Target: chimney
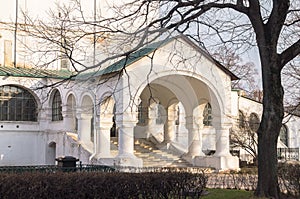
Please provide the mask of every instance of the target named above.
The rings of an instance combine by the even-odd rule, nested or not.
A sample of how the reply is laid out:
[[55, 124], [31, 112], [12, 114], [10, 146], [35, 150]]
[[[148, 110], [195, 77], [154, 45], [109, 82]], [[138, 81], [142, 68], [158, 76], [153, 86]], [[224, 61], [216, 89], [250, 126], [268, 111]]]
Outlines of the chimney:
[[12, 57], [12, 41], [10, 40], [4, 40], [4, 66], [8, 66], [11, 67], [13, 66]]

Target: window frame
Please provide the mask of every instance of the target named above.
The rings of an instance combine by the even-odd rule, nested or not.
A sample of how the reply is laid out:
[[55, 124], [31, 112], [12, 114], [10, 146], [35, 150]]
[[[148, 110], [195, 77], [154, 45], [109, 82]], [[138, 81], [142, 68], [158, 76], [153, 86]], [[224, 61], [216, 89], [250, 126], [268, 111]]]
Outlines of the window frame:
[[257, 114], [255, 113], [251, 113], [249, 117], [249, 127], [251, 131], [256, 132], [257, 132], [260, 124], [260, 120]]
[[203, 125], [207, 127], [210, 126], [212, 126], [213, 117], [212, 116], [212, 107], [210, 103], [207, 103], [204, 108], [203, 111]]
[[55, 89], [53, 92], [52, 104], [51, 109], [52, 117], [52, 121], [61, 121], [63, 120], [62, 111], [62, 102], [61, 95], [58, 89]]
[[0, 121], [26, 121], [35, 122], [37, 121], [38, 113], [38, 105], [36, 100], [32, 93], [27, 89], [16, 85], [4, 85], [0, 86]]
[[[288, 129], [286, 125], [284, 124], [283, 123], [280, 130], [279, 137], [280, 141], [288, 147], [289, 146], [288, 142], [289, 143], [288, 133]], [[283, 140], [283, 133], [284, 135], [285, 138]], [[284, 128], [284, 132], [283, 130]]]
[[238, 120], [238, 125], [240, 129], [242, 129], [246, 128], [246, 118], [244, 113], [240, 110], [239, 109]]

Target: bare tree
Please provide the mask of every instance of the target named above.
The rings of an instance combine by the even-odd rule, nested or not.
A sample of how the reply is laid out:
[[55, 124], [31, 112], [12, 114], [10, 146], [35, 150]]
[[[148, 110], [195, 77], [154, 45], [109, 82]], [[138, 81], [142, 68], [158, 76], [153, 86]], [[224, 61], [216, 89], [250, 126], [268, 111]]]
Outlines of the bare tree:
[[286, 108], [290, 111], [294, 109], [296, 109], [300, 107], [300, 84], [299, 86], [300, 78], [300, 67], [299, 69], [300, 60], [298, 59], [299, 60], [294, 60], [287, 65], [288, 66], [284, 68], [282, 73], [283, 85], [285, 89], [285, 104]]
[[[276, 147], [284, 113], [283, 102], [284, 93], [281, 78], [281, 71], [292, 60], [299, 59], [300, 47], [299, 15], [300, 11], [299, 1], [277, 0], [172, 0], [132, 1], [128, 0], [119, 4], [110, 3], [110, 15], [93, 17], [93, 16], [86, 17], [78, 0], [67, 6], [63, 5], [56, 11], [51, 12], [53, 20], [46, 25], [44, 22], [27, 18], [26, 22], [33, 30], [28, 31], [31, 35], [47, 41], [45, 45], [52, 44], [53, 48], [43, 51], [43, 56], [54, 51], [61, 52], [70, 59], [73, 69], [79, 73], [105, 65], [115, 58], [125, 57], [158, 37], [162, 37], [166, 34], [185, 34], [201, 45], [205, 44], [208, 50], [221, 44], [240, 52], [247, 50], [252, 47], [256, 47], [259, 53], [261, 66], [264, 96], [263, 101], [263, 114], [258, 133], [258, 172], [259, 178], [255, 194], [259, 196], [280, 198], [277, 174], [277, 152]], [[98, 57], [89, 64], [84, 63], [84, 58], [80, 59], [74, 55], [87, 54], [94, 42], [112, 43], [102, 54], [110, 56]], [[87, 45], [83, 45], [88, 37], [92, 42]]]
[[248, 154], [252, 156], [253, 162], [256, 166], [257, 164], [257, 155], [258, 157], [257, 150], [258, 140], [257, 132], [259, 125], [259, 119], [257, 115], [253, 113], [252, 112], [247, 120], [244, 115], [241, 113], [239, 113], [239, 117], [237, 120], [235, 125], [231, 128], [230, 133], [230, 143], [232, 148], [244, 149]]
[[221, 46], [211, 55], [229, 70], [231, 71], [241, 79], [232, 82], [232, 88], [235, 89], [241, 89], [245, 91], [246, 91], [248, 96], [252, 96], [255, 91], [259, 90], [258, 81], [257, 82], [258, 76], [258, 72], [253, 62], [248, 62], [244, 63], [243, 59], [241, 58], [242, 57], [233, 51], [235, 50], [226, 48], [226, 46]]
[[232, 148], [236, 148], [243, 149], [250, 155], [252, 156], [253, 160], [253, 161], [256, 165], [257, 157], [257, 134], [248, 128], [244, 128], [246, 129], [235, 130], [231, 129], [230, 136], [230, 143]]

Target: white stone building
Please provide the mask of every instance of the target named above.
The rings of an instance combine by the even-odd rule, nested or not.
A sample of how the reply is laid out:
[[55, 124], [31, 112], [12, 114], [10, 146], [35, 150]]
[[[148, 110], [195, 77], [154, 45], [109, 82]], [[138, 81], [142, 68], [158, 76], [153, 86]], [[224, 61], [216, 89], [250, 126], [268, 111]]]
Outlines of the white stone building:
[[[32, 48], [40, 49], [25, 35], [19, 32], [17, 50], [14, 51], [13, 33], [0, 28], [0, 162], [0, 166], [23, 165], [42, 165], [55, 164], [55, 158], [61, 156], [74, 156], [85, 164], [98, 164], [143, 167], [141, 166], [188, 166], [211, 167], [222, 170], [239, 168], [239, 158], [230, 154], [229, 130], [235, 126], [242, 114], [247, 121], [252, 113], [259, 121], [262, 111], [262, 104], [244, 97], [237, 92], [231, 90], [231, 81], [238, 78], [220, 64], [194, 43], [183, 36], [166, 39], [150, 44], [125, 58], [93, 71], [77, 74], [70, 68], [67, 60], [63, 58], [43, 68], [34, 66], [35, 58], [20, 44], [29, 43]], [[296, 159], [299, 159], [300, 135], [300, 118], [293, 115], [285, 122], [286, 131], [278, 143], [278, 148], [293, 148], [299, 151]], [[240, 149], [240, 156], [244, 161], [249, 159], [247, 153]], [[102, 9], [111, 14], [105, 5]], [[14, 52], [18, 53], [15, 61]], [[155, 12], [152, 17], [160, 14]], [[86, 60], [91, 62], [90, 57]], [[60, 56], [58, 52], [55, 56]]]
[[[229, 130], [235, 125], [241, 111], [247, 118], [254, 112], [259, 119], [263, 106], [259, 103], [248, 99], [231, 90], [231, 81], [238, 78], [213, 59], [204, 51], [188, 39], [184, 37], [177, 37], [152, 44], [131, 55], [126, 59], [120, 60], [100, 71], [81, 74], [66, 81], [74, 72], [66, 70], [44, 70], [32, 68], [17, 68], [1, 65], [0, 73], [0, 165], [26, 165], [55, 164], [55, 158], [59, 156], [73, 156], [80, 159], [84, 164], [99, 164], [129, 166], [164, 166], [171, 165], [170, 161], [184, 161], [191, 166], [212, 167], [220, 170], [240, 168], [238, 157], [230, 155], [229, 136]], [[300, 135], [299, 117], [293, 116], [285, 125], [287, 129], [286, 140], [279, 141], [280, 147], [300, 148]], [[153, 155], [160, 154], [152, 165], [146, 150]], [[172, 154], [172, 158], [161, 155], [159, 151]], [[209, 151], [214, 151], [213, 155], [208, 155]], [[140, 148], [144, 144], [144, 151]], [[148, 58], [154, 54], [153, 59]], [[116, 146], [113, 141], [117, 142]]]

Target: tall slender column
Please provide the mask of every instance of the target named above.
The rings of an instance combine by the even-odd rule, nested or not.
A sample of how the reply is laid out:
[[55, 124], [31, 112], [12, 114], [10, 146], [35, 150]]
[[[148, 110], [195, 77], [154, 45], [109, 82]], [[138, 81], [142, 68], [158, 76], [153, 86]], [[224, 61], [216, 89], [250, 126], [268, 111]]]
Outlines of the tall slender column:
[[99, 133], [97, 137], [97, 153], [99, 158], [107, 158], [111, 157], [110, 148], [110, 130], [113, 124], [112, 118], [113, 116], [113, 114], [102, 114], [100, 117], [100, 124]]
[[230, 152], [229, 139], [229, 130], [230, 126], [229, 125], [225, 125], [223, 124], [221, 128], [222, 129], [217, 130], [216, 141], [216, 151], [214, 155], [215, 156], [231, 156]]
[[86, 114], [80, 113], [82, 114], [77, 114], [78, 122], [78, 134], [79, 140], [85, 143], [91, 142], [90, 138], [91, 128], [91, 120], [93, 116], [92, 114]]
[[115, 160], [116, 160], [115, 164], [122, 166], [128, 166], [141, 167], [143, 163], [141, 159], [137, 158], [134, 154], [134, 128], [137, 122], [137, 112], [138, 110], [136, 106], [137, 102], [131, 101], [134, 99], [131, 99], [134, 90], [130, 90], [136, 87], [128, 84], [133, 82], [128, 80], [129, 75], [123, 75], [121, 79], [118, 81], [117, 90], [114, 95], [116, 100], [116, 126], [118, 129], [118, 135], [119, 153]]
[[62, 113], [64, 126], [64, 130], [71, 132], [75, 132], [75, 129], [74, 126], [75, 128], [73, 113], [68, 110], [68, 106], [67, 105], [63, 105], [62, 108]]
[[169, 143], [173, 141], [175, 132], [175, 115], [176, 109], [175, 111], [175, 106], [172, 106], [168, 108], [168, 114], [166, 126], [164, 134], [164, 141], [165, 143]]
[[123, 121], [122, 124], [120, 124], [118, 125], [119, 133], [118, 141], [119, 145], [119, 156], [133, 156], [134, 154], [134, 129], [136, 122], [130, 121]]
[[155, 130], [155, 125], [154, 127], [155, 123], [155, 119], [156, 119], [153, 109], [150, 107], [149, 106], [148, 113], [148, 127], [147, 138], [148, 138], [153, 135], [151, 134], [155, 131], [152, 130]]
[[202, 135], [200, 140], [200, 135], [199, 126], [196, 124], [195, 119], [193, 116], [187, 116], [186, 119], [186, 127], [188, 130], [188, 142], [189, 146], [188, 151], [188, 156], [193, 156], [191, 157], [198, 156], [205, 156], [205, 155], [202, 151]]
[[157, 123], [156, 125], [157, 114], [156, 116], [156, 111], [155, 109], [157, 108], [156, 105], [152, 104], [149, 108], [148, 121], [148, 129], [147, 136], [148, 138], [152, 136], [160, 143], [164, 141], [164, 135], [160, 130], [162, 129], [157, 129], [161, 127], [162, 126], [158, 127]]

